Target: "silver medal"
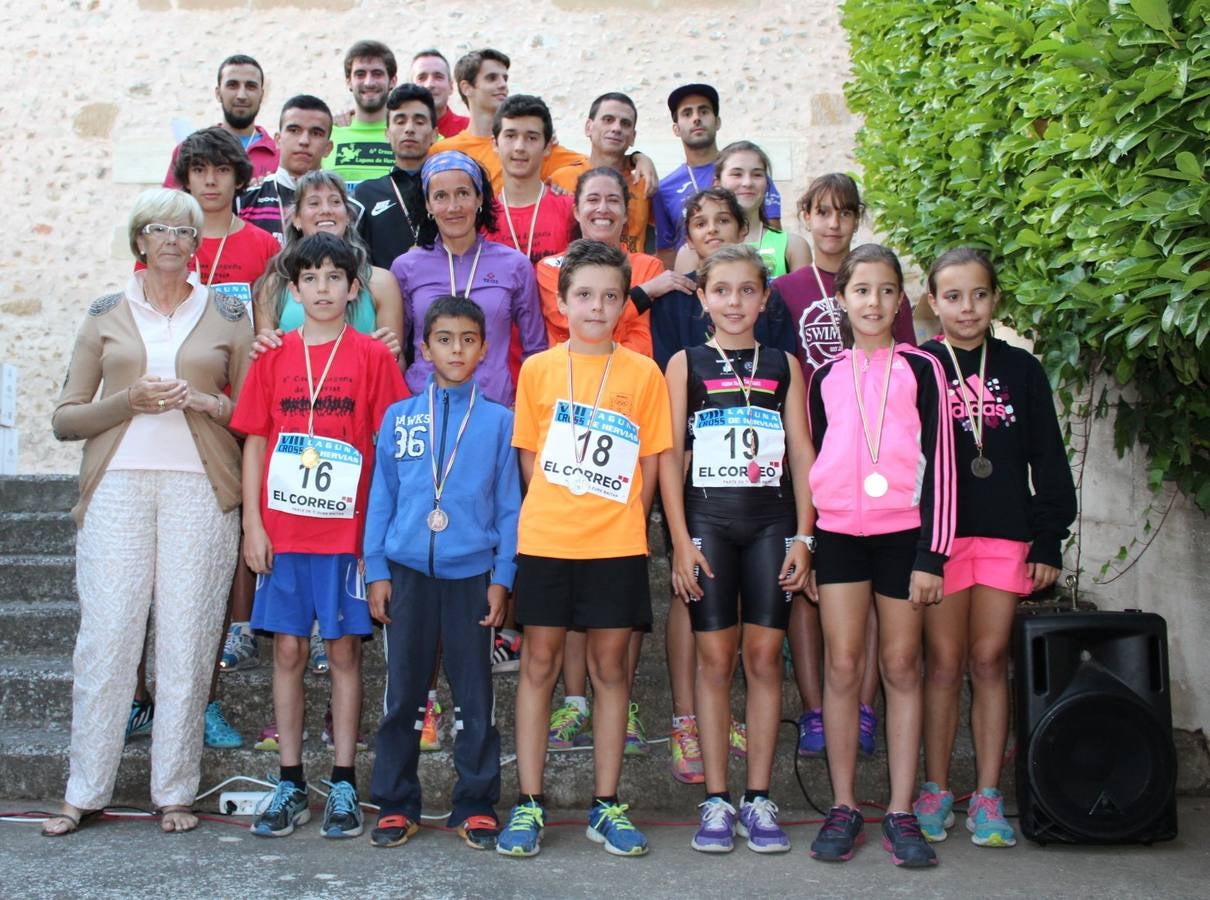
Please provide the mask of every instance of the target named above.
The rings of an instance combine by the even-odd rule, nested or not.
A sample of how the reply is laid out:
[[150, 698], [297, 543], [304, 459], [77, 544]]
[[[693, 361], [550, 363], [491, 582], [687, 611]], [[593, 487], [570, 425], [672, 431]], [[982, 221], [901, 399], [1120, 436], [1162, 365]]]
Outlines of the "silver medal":
[[427, 524], [431, 531], [435, 533], [443, 532], [448, 526], [449, 522], [448, 516], [444, 510], [438, 507], [432, 510], [427, 517]]
[[993, 472], [993, 463], [981, 454], [971, 461], [970, 468], [973, 475], [978, 478], [983, 479], [990, 477]]
[[587, 477], [581, 472], [576, 472], [569, 477], [568, 483], [567, 487], [572, 494], [579, 496], [585, 494], [589, 488], [589, 483]]
[[863, 486], [864, 491], [870, 498], [878, 498], [883, 496], [887, 493], [889, 486], [887, 479], [880, 472], [873, 472], [864, 479]]

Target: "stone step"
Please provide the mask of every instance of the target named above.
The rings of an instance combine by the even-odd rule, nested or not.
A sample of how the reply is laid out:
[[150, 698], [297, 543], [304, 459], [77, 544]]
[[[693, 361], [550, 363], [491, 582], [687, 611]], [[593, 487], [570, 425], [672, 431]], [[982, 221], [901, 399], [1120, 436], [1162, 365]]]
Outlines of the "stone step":
[[67, 512], [5, 512], [0, 515], [0, 547], [7, 553], [29, 556], [48, 555], [72, 555], [75, 549], [76, 526]]
[[68, 512], [78, 500], [78, 478], [74, 475], [24, 475], [0, 477], [0, 513], [39, 512]]
[[[42, 729], [0, 725], [0, 778], [10, 799], [42, 799], [61, 796], [68, 773], [69, 732], [66, 728]], [[625, 757], [618, 794], [637, 809], [679, 811], [691, 817], [702, 797], [703, 786], [679, 784], [670, 776], [668, 744], [658, 742], [647, 756]], [[796, 759], [794, 731], [787, 725], [781, 731], [770, 788], [775, 800], [788, 808], [806, 808], [803, 788], [816, 805], [826, 808], [832, 798], [825, 760]], [[544, 785], [549, 806], [570, 809], [587, 808], [593, 795], [592, 753], [582, 749], [548, 754]], [[250, 750], [219, 751], [206, 749], [203, 754], [200, 793], [234, 776], [262, 779], [278, 770], [277, 754]], [[147, 807], [148, 798], [150, 738], [138, 737], [126, 746], [111, 803]], [[426, 814], [449, 810], [455, 776], [449, 744], [443, 751], [422, 754], [419, 768]], [[858, 799], [885, 803], [889, 789], [886, 756], [881, 752], [874, 757], [857, 761], [856, 783]], [[313, 733], [304, 746], [303, 762], [309, 779], [317, 784], [330, 773], [331, 753]], [[502, 750], [502, 785], [500, 814], [504, 815], [518, 793], [515, 759], [511, 740], [505, 740]], [[368, 802], [374, 752], [372, 748], [357, 755], [358, 778], [363, 800]], [[954, 785], [970, 785], [974, 778], [973, 759], [956, 751], [952, 774]], [[731, 758], [727, 780], [733, 793], [741, 793], [745, 785], [745, 762]], [[1013, 796], [1013, 766], [1005, 766], [1003, 787], [1007, 796]], [[214, 810], [217, 797], [213, 795], [200, 806]], [[255, 785], [235, 784], [231, 790], [257, 790]]]
[[73, 599], [36, 602], [0, 601], [0, 659], [24, 654], [70, 656], [73, 650], [79, 622], [79, 607]]
[[77, 600], [74, 554], [52, 555], [17, 555], [7, 553], [0, 554], [0, 596], [3, 600], [28, 603], [41, 603]]

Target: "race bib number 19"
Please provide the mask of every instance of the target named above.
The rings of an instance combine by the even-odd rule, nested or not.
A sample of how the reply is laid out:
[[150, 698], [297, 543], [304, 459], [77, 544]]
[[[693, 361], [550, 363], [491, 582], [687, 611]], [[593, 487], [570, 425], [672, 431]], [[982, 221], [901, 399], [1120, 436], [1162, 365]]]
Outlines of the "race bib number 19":
[[785, 447], [785, 437], [781, 417], [777, 411], [756, 407], [735, 407], [723, 409], [706, 409], [695, 412], [693, 424], [692, 483], [695, 487], [751, 487], [776, 486], [782, 478]]
[[[362, 454], [350, 444], [335, 439], [319, 437], [310, 438], [304, 433], [281, 433], [269, 462], [267, 483], [269, 508], [289, 514], [317, 518], [353, 518], [362, 464]], [[312, 468], [303, 465], [302, 453], [310, 445], [319, 453], [319, 463]]]
[[[549, 482], [567, 487], [574, 493], [589, 493], [624, 504], [628, 501], [639, 456], [639, 428], [624, 415], [608, 410], [598, 410], [590, 426], [591, 406], [574, 403], [575, 434], [578, 444], [573, 450], [572, 404], [565, 400], [557, 400], [540, 461], [541, 471]], [[576, 462], [577, 453], [583, 453], [583, 462]]]

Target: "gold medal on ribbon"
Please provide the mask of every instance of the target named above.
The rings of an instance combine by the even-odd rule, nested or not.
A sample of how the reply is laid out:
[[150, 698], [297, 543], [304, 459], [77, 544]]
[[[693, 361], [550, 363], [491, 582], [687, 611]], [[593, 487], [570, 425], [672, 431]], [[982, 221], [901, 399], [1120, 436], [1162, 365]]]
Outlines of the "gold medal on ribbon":
[[307, 446], [301, 454], [300, 462], [304, 468], [313, 469], [320, 463], [321, 459], [319, 451], [314, 446]]

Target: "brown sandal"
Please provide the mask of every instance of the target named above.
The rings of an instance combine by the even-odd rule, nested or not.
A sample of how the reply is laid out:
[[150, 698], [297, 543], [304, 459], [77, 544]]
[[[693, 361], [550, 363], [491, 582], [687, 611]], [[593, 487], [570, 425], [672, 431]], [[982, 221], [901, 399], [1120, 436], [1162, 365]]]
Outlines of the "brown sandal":
[[[47, 837], [61, 837], [75, 833], [92, 819], [101, 815], [104, 810], [97, 810], [83, 811], [77, 816], [64, 812], [50, 816], [44, 821], [40, 830], [41, 835]], [[56, 821], [63, 821], [68, 823], [68, 827], [62, 830], [50, 830], [49, 826]]]

